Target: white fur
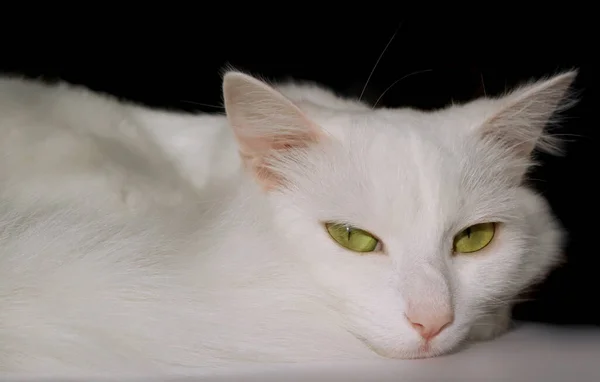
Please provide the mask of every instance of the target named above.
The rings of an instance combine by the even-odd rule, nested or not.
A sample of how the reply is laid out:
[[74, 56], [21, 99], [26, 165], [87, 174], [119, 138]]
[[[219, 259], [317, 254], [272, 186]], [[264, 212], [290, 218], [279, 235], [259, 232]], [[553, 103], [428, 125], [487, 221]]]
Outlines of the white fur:
[[[448, 353], [468, 338], [489, 339], [507, 329], [511, 300], [528, 285], [545, 275], [559, 259], [562, 233], [543, 199], [521, 184], [518, 169], [532, 165], [528, 154], [496, 142], [539, 136], [575, 73], [541, 82], [497, 100], [482, 100], [429, 113], [406, 109], [372, 109], [358, 102], [343, 100], [313, 85], [281, 85], [278, 89], [302, 111], [294, 117], [278, 92], [233, 72], [226, 104], [230, 120], [248, 124], [247, 131], [267, 139], [283, 132], [302, 133], [304, 116], [327, 137], [311, 146], [274, 156], [267, 166], [287, 179], [287, 186], [264, 192], [249, 169], [243, 170], [238, 150], [246, 139], [230, 127], [225, 117], [150, 110], [66, 84], [48, 85], [21, 79], [0, 79], [0, 371], [51, 375], [140, 372], [177, 372], [196, 367], [228, 367], [243, 363], [327, 361], [386, 357], [411, 358]], [[403, 316], [406, 300], [451, 301], [455, 321], [431, 342], [429, 350]], [[348, 222], [375, 233], [385, 244], [385, 254], [355, 255], [331, 241], [320, 222], [332, 220]], [[451, 256], [452, 236], [465, 227], [484, 220], [503, 223], [493, 243], [478, 255]], [[491, 121], [502, 127], [483, 135]], [[268, 123], [286, 117], [289, 125]], [[512, 116], [499, 122], [494, 117], [503, 113]], [[258, 119], [246, 117], [255, 111]]]

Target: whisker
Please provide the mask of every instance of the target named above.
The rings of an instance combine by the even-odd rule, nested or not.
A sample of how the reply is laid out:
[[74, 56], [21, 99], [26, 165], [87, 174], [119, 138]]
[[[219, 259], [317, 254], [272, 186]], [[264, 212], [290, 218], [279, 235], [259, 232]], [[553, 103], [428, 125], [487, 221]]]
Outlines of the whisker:
[[432, 71], [434, 69], [428, 69], [424, 70], [416, 71], [406, 75], [399, 79], [395, 81], [389, 86], [385, 89], [383, 93], [379, 96], [372, 108], [374, 109], [377, 105], [379, 102], [388, 91], [399, 82], [414, 75]]
[[371, 78], [379, 63], [385, 53], [392, 42], [395, 38], [403, 23], [401, 22], [391, 37], [383, 50], [379, 56], [377, 60], [368, 77], [359, 97], [359, 101], [361, 101], [365, 91], [369, 83]]
[[550, 135], [553, 137], [573, 137], [581, 139], [582, 138], [590, 138], [586, 136], [581, 134], [565, 133], [551, 133]]
[[224, 109], [224, 107], [222, 106], [207, 104], [193, 101], [185, 100], [180, 100], [180, 102], [188, 103], [191, 104], [201, 106], [209, 107], [219, 109]]
[[486, 89], [485, 87], [483, 74], [484, 73], [480, 72], [481, 82], [483, 93], [484, 93], [484, 97], [487, 97]]

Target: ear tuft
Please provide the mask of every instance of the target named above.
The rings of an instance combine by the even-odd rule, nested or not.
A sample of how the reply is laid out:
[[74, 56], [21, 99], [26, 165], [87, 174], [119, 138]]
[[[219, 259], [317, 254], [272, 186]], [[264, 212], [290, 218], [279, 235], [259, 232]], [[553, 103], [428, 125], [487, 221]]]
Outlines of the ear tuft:
[[534, 149], [554, 154], [560, 154], [560, 141], [547, 132], [549, 124], [557, 122], [560, 113], [576, 103], [576, 99], [569, 94], [569, 89], [578, 74], [575, 70], [523, 86], [502, 97], [491, 100], [491, 106], [494, 111], [477, 129], [478, 139], [483, 142], [484, 147], [493, 148], [490, 153], [496, 160], [505, 162], [507, 175], [517, 183], [521, 183], [525, 174], [534, 163], [533, 153]]
[[507, 154], [527, 160], [531, 155], [534, 148], [551, 153], [559, 153], [559, 145], [557, 140], [549, 134], [545, 134], [546, 127], [557, 118], [559, 113], [572, 106], [576, 101], [568, 96], [568, 91], [578, 72], [574, 70], [518, 88], [507, 95], [497, 100], [499, 107], [497, 112], [485, 121], [480, 132], [482, 138], [495, 144], [500, 144], [507, 150]]

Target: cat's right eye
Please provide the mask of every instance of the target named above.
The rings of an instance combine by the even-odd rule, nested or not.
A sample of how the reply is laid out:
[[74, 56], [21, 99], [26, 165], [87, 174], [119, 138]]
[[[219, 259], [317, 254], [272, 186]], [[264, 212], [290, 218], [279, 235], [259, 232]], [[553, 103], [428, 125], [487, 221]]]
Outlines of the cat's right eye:
[[325, 226], [331, 238], [341, 246], [351, 251], [365, 253], [378, 251], [381, 247], [380, 241], [372, 234], [366, 231], [346, 224], [334, 223], [325, 223]]

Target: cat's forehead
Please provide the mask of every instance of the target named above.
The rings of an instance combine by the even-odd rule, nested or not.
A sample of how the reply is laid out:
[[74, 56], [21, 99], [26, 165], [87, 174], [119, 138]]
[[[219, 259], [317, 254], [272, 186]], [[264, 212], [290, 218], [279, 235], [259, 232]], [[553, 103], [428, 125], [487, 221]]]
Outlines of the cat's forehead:
[[390, 112], [386, 110], [366, 112], [332, 116], [320, 123], [325, 132], [344, 148], [343, 152], [350, 157], [352, 161], [360, 161], [366, 166], [375, 167], [381, 172], [393, 171], [396, 175], [406, 175], [414, 174], [417, 168], [423, 173], [448, 172], [448, 167], [453, 168], [462, 164], [463, 160], [460, 150], [462, 137], [458, 134], [452, 134], [444, 124], [444, 118], [440, 118], [440, 114], [428, 113], [408, 109]]
[[[492, 201], [495, 193], [501, 193], [502, 186], [486, 168], [472, 142], [467, 142], [461, 134], [443, 130], [452, 128], [442, 114], [432, 114], [409, 110], [404, 112], [356, 113], [352, 115], [334, 116], [322, 121], [321, 126], [332, 139], [325, 152], [326, 157], [321, 159], [324, 164], [318, 172], [319, 182], [327, 185], [328, 193], [321, 197], [336, 199], [328, 202], [332, 207], [341, 202], [347, 206], [360, 206], [358, 220], [387, 216], [391, 222], [422, 220], [444, 215], [451, 216], [457, 214], [467, 202], [477, 207], [489, 209], [483, 198]], [[479, 187], [468, 187], [470, 177], [480, 181]]]

